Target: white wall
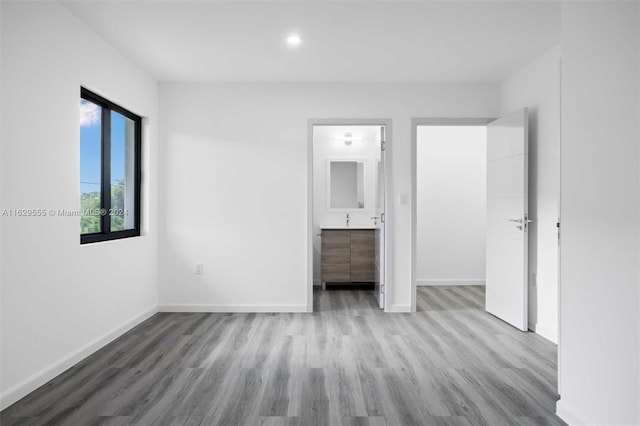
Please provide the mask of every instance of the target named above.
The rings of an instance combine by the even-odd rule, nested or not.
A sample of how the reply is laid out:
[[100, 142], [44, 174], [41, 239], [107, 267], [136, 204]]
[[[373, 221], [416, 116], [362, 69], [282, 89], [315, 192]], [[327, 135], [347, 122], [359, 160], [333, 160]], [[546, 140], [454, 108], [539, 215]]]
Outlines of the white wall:
[[[2, 134], [2, 111], [3, 105], [2, 82], [2, 65], [3, 61], [2, 46], [2, 30], [0, 26], [0, 179], [2, 178], [3, 162], [2, 147], [3, 143]], [[3, 253], [2, 244], [3, 239], [2, 226], [0, 223], [0, 320], [2, 320], [2, 295], [3, 283], [2, 279], [3, 275], [3, 270], [2, 266], [3, 262], [3, 258], [2, 253]], [[0, 322], [0, 389], [2, 389], [2, 369], [1, 371], [3, 356], [3, 344], [1, 336], [2, 331], [2, 327]], [[2, 192], [2, 185], [0, 181], [0, 213], [4, 208]], [[0, 1], [0, 25], [2, 22], [2, 18], [3, 2]], [[0, 410], [3, 406], [0, 399]]]
[[2, 375], [1, 384], [2, 406], [6, 406], [53, 377], [154, 311], [157, 305], [157, 255], [156, 184], [157, 84], [108, 45], [98, 36], [56, 2], [3, 2], [2, 7], [2, 126], [1, 133], [2, 149], [1, 176], [3, 204], [5, 208], [79, 209], [79, 107], [80, 85], [85, 86], [147, 118], [144, 130], [143, 237], [80, 246], [78, 217], [2, 218], [2, 305], [1, 309]]
[[[350, 210], [350, 226], [373, 226], [373, 222], [370, 218], [375, 215], [376, 190], [377, 186], [377, 168], [380, 150], [379, 126], [313, 126], [313, 215], [314, 281], [315, 285], [320, 285], [321, 277], [321, 239], [318, 235], [321, 231], [321, 226], [346, 226], [346, 212], [331, 210], [328, 207], [327, 159], [332, 158], [344, 159], [351, 158], [356, 158], [365, 162], [364, 178], [364, 209]], [[343, 135], [348, 132], [363, 139], [347, 145], [342, 141], [334, 140], [334, 136]]]
[[[411, 297], [410, 268], [410, 205], [399, 205], [399, 194], [410, 194], [410, 117], [495, 116], [498, 112], [498, 90], [495, 84], [463, 85], [399, 84], [187, 84], [161, 84], [161, 119], [163, 124], [162, 159], [162, 235], [160, 259], [160, 309], [262, 310], [305, 310], [307, 303], [308, 202], [308, 148], [307, 119], [314, 118], [388, 118], [393, 119], [389, 156], [391, 173], [389, 223], [392, 233], [390, 240], [389, 303], [391, 310], [409, 310]], [[203, 276], [194, 275], [194, 264], [205, 263]]]
[[638, 330], [640, 323], [639, 236], [639, 104], [639, 6], [637, 2], [566, 2], [562, 10], [562, 73], [561, 224], [561, 312], [559, 358], [560, 400], [557, 408], [559, 415], [571, 424], [640, 425], [639, 401], [640, 345]]
[[416, 273], [417, 285], [456, 285], [485, 284], [486, 210], [486, 126], [419, 126], [417, 132], [417, 156], [416, 160], [417, 194]]
[[502, 115], [527, 107], [529, 108], [529, 218], [535, 221], [529, 227], [529, 329], [556, 343], [558, 339], [558, 245], [556, 222], [559, 216], [560, 184], [560, 69], [561, 47], [556, 46], [502, 81], [500, 87], [500, 106]]

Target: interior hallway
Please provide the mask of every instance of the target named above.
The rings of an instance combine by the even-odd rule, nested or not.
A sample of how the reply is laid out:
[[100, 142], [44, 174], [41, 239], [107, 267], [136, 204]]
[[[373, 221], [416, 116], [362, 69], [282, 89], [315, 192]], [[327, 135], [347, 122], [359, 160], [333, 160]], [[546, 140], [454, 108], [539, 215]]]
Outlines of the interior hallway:
[[479, 286], [457, 287], [418, 287], [418, 313], [406, 314], [386, 314], [377, 308], [372, 291], [335, 290], [314, 292], [314, 314], [235, 314], [159, 313], [1, 413], [0, 423], [5, 426], [22, 424], [115, 425], [140, 424], [205, 425], [508, 425], [565, 424], [554, 415], [556, 395], [556, 346], [532, 333], [522, 333], [483, 311], [484, 288]]

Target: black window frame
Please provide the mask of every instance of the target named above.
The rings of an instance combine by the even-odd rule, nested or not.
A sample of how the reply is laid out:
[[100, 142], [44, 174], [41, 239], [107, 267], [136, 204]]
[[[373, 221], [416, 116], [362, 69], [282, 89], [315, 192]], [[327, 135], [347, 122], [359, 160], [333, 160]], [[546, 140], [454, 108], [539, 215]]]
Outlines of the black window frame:
[[[81, 99], [91, 102], [101, 107], [101, 195], [100, 199], [101, 209], [105, 209], [107, 214], [101, 214], [101, 232], [95, 233], [80, 234], [80, 243], [85, 244], [141, 236], [141, 197], [142, 155], [141, 151], [142, 129], [142, 117], [81, 86]], [[134, 141], [134, 200], [134, 228], [120, 231], [111, 231], [111, 217], [109, 213], [111, 206], [111, 111], [117, 112], [135, 122]]]

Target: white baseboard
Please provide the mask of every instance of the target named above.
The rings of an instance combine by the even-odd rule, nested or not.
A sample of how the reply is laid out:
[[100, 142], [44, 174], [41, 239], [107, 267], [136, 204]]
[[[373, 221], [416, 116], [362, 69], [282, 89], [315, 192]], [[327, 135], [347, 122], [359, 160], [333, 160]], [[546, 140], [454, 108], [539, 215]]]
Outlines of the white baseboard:
[[411, 312], [411, 308], [410, 304], [392, 304], [389, 309], [386, 310], [386, 312]]
[[588, 421], [580, 414], [571, 408], [566, 406], [562, 401], [563, 400], [558, 400], [556, 406], [556, 415], [558, 416], [569, 425], [571, 426], [588, 425], [593, 423]]
[[169, 304], [165, 305], [159, 305], [158, 312], [191, 312], [214, 313], [280, 313], [303, 312], [307, 312], [307, 308], [306, 304], [294, 304], [274, 305], [252, 304], [224, 305], [191, 304]]
[[485, 279], [416, 279], [416, 286], [451, 286], [474, 285], [485, 285]]
[[552, 343], [557, 345], [557, 330], [541, 322], [534, 323], [528, 322], [528, 329]]
[[149, 318], [158, 312], [157, 307], [153, 307], [140, 314], [87, 344], [29, 377], [0, 394], [0, 410], [3, 410], [16, 402], [76, 364], [105, 346], [131, 329]]

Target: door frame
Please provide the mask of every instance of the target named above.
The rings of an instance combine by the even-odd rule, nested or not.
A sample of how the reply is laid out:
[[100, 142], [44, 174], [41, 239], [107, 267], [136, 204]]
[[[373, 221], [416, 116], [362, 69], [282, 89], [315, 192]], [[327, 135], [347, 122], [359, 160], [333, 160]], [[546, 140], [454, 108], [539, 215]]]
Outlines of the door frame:
[[486, 126], [497, 118], [458, 118], [454, 117], [432, 118], [424, 117], [422, 118], [412, 118], [411, 123], [411, 188], [410, 237], [411, 241], [410, 268], [410, 279], [411, 283], [410, 300], [410, 312], [416, 312], [417, 308], [417, 279], [416, 275], [417, 215], [417, 130], [419, 126]]
[[390, 209], [390, 177], [392, 172], [391, 163], [392, 131], [392, 119], [342, 118], [316, 118], [307, 120], [307, 242], [307, 261], [306, 312], [313, 312], [313, 243], [314, 239], [313, 224], [313, 126], [385, 126], [385, 228], [385, 244], [386, 248], [385, 263], [385, 306], [384, 311], [388, 313], [393, 287], [388, 279], [391, 275], [391, 263], [389, 259], [392, 232], [390, 224], [392, 223], [392, 213]]

